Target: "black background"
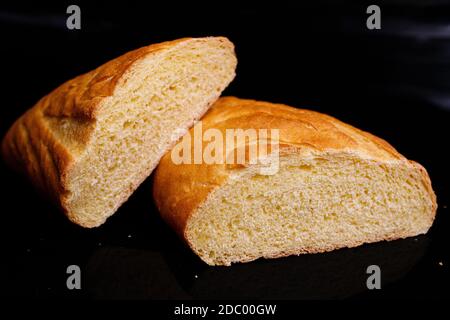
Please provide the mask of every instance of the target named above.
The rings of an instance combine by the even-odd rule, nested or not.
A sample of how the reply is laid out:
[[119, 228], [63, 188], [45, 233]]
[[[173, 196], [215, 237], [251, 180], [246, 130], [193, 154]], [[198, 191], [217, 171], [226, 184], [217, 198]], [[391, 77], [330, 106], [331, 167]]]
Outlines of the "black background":
[[[228, 268], [206, 266], [185, 247], [159, 217], [151, 199], [151, 177], [146, 181], [122, 208], [101, 227], [89, 230], [75, 226], [39, 196], [28, 182], [1, 164], [1, 192], [2, 278], [1, 295], [12, 297], [62, 298], [173, 299], [291, 299], [351, 298], [356, 299], [391, 298], [449, 298], [448, 226], [449, 194], [448, 149], [450, 106], [450, 6], [442, 2], [396, 1], [392, 3], [378, 3], [382, 11], [382, 30], [366, 29], [366, 8], [370, 3], [333, 2], [315, 1], [311, 4], [289, 4], [278, 1], [268, 4], [191, 3], [158, 5], [153, 3], [74, 2], [81, 7], [82, 29], [78, 31], [66, 29], [67, 2], [53, 5], [20, 3], [0, 5], [0, 42], [1, 83], [0, 132], [2, 137], [14, 120], [41, 97], [63, 82], [132, 49], [152, 43], [188, 36], [224, 35], [235, 43], [238, 62], [237, 77], [224, 94], [282, 103], [324, 112], [388, 140], [404, 155], [423, 164], [430, 174], [438, 199], [439, 208], [435, 224], [426, 236], [375, 244], [323, 254], [257, 261]], [[369, 291], [366, 287], [366, 267], [372, 264], [380, 265], [382, 272], [382, 290]], [[82, 291], [66, 289], [66, 267], [72, 264], [80, 265], [82, 272]]]

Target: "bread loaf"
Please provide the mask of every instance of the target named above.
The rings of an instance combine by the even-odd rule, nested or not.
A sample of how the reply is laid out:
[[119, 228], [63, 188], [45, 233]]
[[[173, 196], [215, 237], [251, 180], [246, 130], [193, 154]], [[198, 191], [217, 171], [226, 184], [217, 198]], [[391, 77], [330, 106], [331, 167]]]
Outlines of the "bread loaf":
[[97, 227], [114, 213], [156, 166], [162, 156], [207, 110], [234, 77], [236, 64], [233, 45], [225, 37], [189, 38], [148, 46], [127, 53], [87, 73], [68, 81], [43, 98], [13, 124], [3, 141], [2, 152], [5, 159], [11, 166], [26, 173], [36, 186], [55, 201], [72, 221], [84, 227]]
[[[367, 243], [408, 237], [426, 233], [434, 220], [437, 205], [428, 174], [420, 164], [406, 159], [384, 140], [346, 124], [330, 116], [311, 111], [294, 108], [284, 105], [228, 97], [219, 99], [201, 120], [203, 132], [211, 128], [217, 129], [225, 135], [226, 129], [279, 129], [279, 170], [274, 174], [261, 174], [260, 163], [252, 164], [247, 156], [245, 165], [234, 165], [225, 163], [175, 164], [172, 160], [172, 153], [165, 154], [155, 172], [153, 191], [156, 203], [162, 216], [201, 259], [211, 265], [228, 265], [232, 263], [250, 261], [261, 257], [273, 258], [297, 254], [323, 252], [345, 247], [352, 247]], [[224, 158], [237, 149], [238, 145], [232, 149], [224, 147]], [[256, 141], [245, 140], [245, 148]], [[199, 123], [188, 133], [192, 135]], [[203, 152], [208, 144], [202, 144]]]

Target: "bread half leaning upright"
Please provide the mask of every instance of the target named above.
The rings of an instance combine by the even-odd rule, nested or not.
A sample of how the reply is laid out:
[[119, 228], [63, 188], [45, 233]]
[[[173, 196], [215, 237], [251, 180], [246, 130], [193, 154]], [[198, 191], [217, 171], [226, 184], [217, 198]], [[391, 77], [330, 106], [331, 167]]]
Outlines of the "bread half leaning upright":
[[[406, 159], [384, 140], [346, 124], [330, 116], [311, 111], [294, 108], [284, 105], [228, 97], [219, 99], [203, 118], [189, 133], [192, 137], [200, 124], [204, 133], [209, 129], [219, 130], [225, 138], [227, 129], [257, 129], [258, 135], [241, 140], [230, 147], [227, 142], [223, 150], [225, 160], [239, 148], [249, 150], [251, 145], [259, 145], [272, 139], [258, 129], [278, 129], [278, 170], [263, 172], [266, 166], [277, 159], [267, 152], [266, 161], [254, 161], [246, 155], [244, 164], [222, 163], [181, 163], [173, 160], [173, 152], [184, 140], [180, 141], [176, 148], [162, 158], [154, 177], [154, 198], [162, 216], [188, 244], [199, 257], [210, 265], [229, 265], [235, 262], [247, 262], [261, 257], [274, 258], [295, 254], [323, 252], [345, 247], [353, 247], [365, 243], [409, 237], [427, 232], [434, 220], [437, 205], [428, 174], [420, 164]], [[204, 155], [211, 152], [210, 143], [204, 142], [201, 146]], [[192, 142], [191, 154], [197, 153]]]
[[5, 159], [10, 165], [27, 174], [40, 189], [54, 199], [72, 221], [84, 227], [97, 227], [114, 213], [156, 166], [163, 155], [208, 109], [234, 77], [236, 64], [233, 44], [225, 38], [219, 37], [189, 38], [147, 46], [127, 53], [87, 73], [68, 81], [43, 98], [13, 124], [3, 141], [2, 152]]

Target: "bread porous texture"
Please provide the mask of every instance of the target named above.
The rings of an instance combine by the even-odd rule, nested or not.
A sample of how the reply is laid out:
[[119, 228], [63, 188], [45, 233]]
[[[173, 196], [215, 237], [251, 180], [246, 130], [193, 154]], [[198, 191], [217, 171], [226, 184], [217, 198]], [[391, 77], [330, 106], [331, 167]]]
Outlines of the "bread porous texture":
[[295, 254], [324, 252], [345, 247], [353, 247], [366, 243], [403, 238], [426, 233], [433, 222], [436, 210], [436, 199], [426, 170], [420, 165], [405, 158], [383, 140], [345, 124], [331, 117], [315, 112], [262, 102], [232, 98], [220, 98], [203, 119], [203, 130], [216, 126], [220, 130], [239, 127], [252, 128], [280, 128], [279, 170], [274, 174], [262, 175], [257, 165], [248, 164], [244, 166], [173, 164], [168, 154], [163, 158], [155, 173], [154, 196], [162, 216], [178, 233], [201, 259], [211, 265], [229, 265], [236, 262], [246, 262], [261, 258], [274, 258]]
[[433, 204], [428, 191], [421, 181], [422, 177], [420, 169], [411, 172], [411, 168], [405, 163], [380, 164], [369, 160], [363, 160], [348, 154], [330, 154], [304, 159], [292, 156], [283, 159], [278, 173], [273, 175], [261, 175], [251, 170], [244, 170], [220, 188], [216, 189], [199, 208], [186, 227], [186, 236], [194, 251], [210, 265], [228, 265], [233, 262], [250, 261], [260, 257], [271, 258], [293, 254], [322, 252], [344, 247], [352, 247], [362, 244], [393, 238], [402, 238], [418, 234], [426, 233], [433, 220], [432, 208]]
[[94, 227], [100, 225], [114, 213], [156, 166], [163, 155], [208, 109], [234, 77], [236, 64], [233, 45], [225, 38], [212, 38], [182, 39], [141, 48], [123, 55], [88, 73], [67, 82], [44, 98], [13, 125], [3, 143], [3, 153], [9, 163], [32, 176], [32, 180], [46, 193], [52, 195], [72, 221], [84, 227]]

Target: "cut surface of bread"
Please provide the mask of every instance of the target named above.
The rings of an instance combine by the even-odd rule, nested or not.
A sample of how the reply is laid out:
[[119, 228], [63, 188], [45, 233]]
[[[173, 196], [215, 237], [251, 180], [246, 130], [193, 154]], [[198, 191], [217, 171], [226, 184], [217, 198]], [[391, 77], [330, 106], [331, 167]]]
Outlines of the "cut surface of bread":
[[235, 76], [236, 60], [233, 44], [225, 38], [219, 37], [187, 38], [144, 47], [125, 54], [88, 73], [68, 81], [43, 98], [31, 109], [14, 123], [4, 139], [2, 149], [4, 157], [10, 165], [26, 173], [41, 190], [52, 197], [62, 208], [71, 221], [85, 227], [97, 227], [114, 213], [156, 166], [162, 156], [208, 109]]
[[312, 111], [297, 109], [283, 105], [227, 97], [219, 99], [202, 119], [203, 131], [213, 127], [225, 133], [226, 129], [272, 128], [279, 129], [279, 170], [273, 174], [261, 174], [259, 163], [251, 164], [249, 160], [245, 165], [215, 164], [174, 164], [169, 153], [163, 157], [155, 173], [153, 190], [155, 200], [162, 216], [188, 244], [201, 259], [211, 265], [229, 265], [236, 262], [247, 262], [261, 257], [274, 258], [295, 254], [323, 252], [345, 247], [352, 247], [367, 243], [408, 237], [426, 233], [433, 222], [436, 210], [436, 199], [426, 170], [418, 163], [408, 160], [382, 139], [343, 123], [332, 117]]

